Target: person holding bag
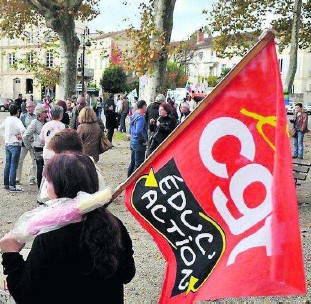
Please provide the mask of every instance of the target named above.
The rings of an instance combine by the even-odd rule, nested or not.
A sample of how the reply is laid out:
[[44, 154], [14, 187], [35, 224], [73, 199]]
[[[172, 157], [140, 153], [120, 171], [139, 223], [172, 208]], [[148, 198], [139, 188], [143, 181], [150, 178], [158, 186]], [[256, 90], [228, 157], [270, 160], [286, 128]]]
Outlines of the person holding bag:
[[79, 125], [77, 131], [82, 141], [83, 145], [83, 153], [92, 157], [96, 163], [99, 161], [100, 148], [101, 142], [101, 137], [102, 131], [98, 122], [97, 116], [93, 109], [89, 107], [84, 107], [80, 112], [78, 117]]

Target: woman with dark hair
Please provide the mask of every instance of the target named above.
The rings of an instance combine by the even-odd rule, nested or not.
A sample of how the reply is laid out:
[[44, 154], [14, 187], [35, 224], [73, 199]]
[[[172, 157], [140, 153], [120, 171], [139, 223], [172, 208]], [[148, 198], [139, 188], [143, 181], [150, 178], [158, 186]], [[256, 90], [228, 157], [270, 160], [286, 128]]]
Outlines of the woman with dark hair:
[[[82, 153], [83, 149], [83, 144], [81, 139], [76, 129], [67, 128], [62, 130], [55, 134], [50, 140], [48, 144], [48, 148], [56, 154], [64, 153], [65, 152], [69, 152]], [[47, 186], [46, 179], [43, 177], [41, 185], [38, 192], [37, 203], [41, 205], [42, 204], [51, 199], [48, 195], [47, 190]], [[102, 175], [98, 167], [96, 166], [99, 182], [99, 190], [104, 190], [106, 186]]]
[[159, 116], [156, 122], [156, 130], [155, 132], [150, 139], [149, 146], [149, 148], [147, 152], [147, 157], [164, 141], [171, 132], [175, 129], [177, 122], [176, 118], [172, 115], [172, 108], [170, 104], [163, 101], [159, 107]]
[[169, 97], [168, 96], [167, 103], [171, 105], [172, 111], [171, 115], [175, 117], [175, 118], [177, 121], [179, 117], [178, 116], [176, 104], [174, 100]]
[[61, 120], [62, 123], [65, 124], [66, 128], [68, 128], [70, 123], [70, 118], [69, 116], [66, 102], [62, 100], [60, 100], [55, 104], [61, 106], [63, 109], [63, 116]]
[[[101, 207], [84, 215], [83, 219], [79, 222], [69, 224], [61, 228], [38, 235], [33, 242], [31, 250], [26, 260], [19, 252], [24, 247], [8, 234], [0, 240], [0, 248], [2, 252], [2, 262], [7, 279], [9, 292], [17, 303], [30, 303], [34, 304], [41, 303], [124, 303], [124, 284], [129, 283], [135, 275], [135, 263], [133, 257], [132, 241], [123, 223], [106, 209]], [[75, 198], [80, 190], [92, 194], [98, 191], [98, 179], [94, 163], [88, 156], [74, 153], [57, 154], [49, 161], [44, 170], [44, 175], [48, 182], [48, 190], [50, 198]]]
[[77, 130], [68, 128], [60, 131], [55, 134], [54, 135], [50, 140], [48, 144], [48, 148], [57, 154], [67, 151], [76, 152], [82, 153], [83, 148], [83, 144], [81, 139], [77, 132]]

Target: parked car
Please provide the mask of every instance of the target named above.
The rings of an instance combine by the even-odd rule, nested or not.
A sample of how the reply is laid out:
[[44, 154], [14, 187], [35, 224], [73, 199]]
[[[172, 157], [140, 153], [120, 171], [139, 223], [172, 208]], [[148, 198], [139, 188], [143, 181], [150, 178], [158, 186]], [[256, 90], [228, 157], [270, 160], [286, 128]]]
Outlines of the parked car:
[[303, 108], [306, 113], [311, 114], [311, 102], [307, 102], [309, 103], [303, 105]]
[[14, 100], [13, 99], [5, 98], [0, 98], [0, 110], [1, 112], [8, 111], [10, 106], [10, 105], [14, 103]]
[[285, 105], [287, 113], [288, 114], [294, 114], [295, 107], [295, 103], [290, 101], [288, 105]]

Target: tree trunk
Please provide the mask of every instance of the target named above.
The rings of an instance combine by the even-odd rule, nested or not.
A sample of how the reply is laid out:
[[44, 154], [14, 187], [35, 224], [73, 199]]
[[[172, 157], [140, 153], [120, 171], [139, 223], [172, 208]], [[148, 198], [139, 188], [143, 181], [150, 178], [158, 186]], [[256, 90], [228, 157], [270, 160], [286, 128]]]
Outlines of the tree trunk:
[[[160, 45], [156, 44], [152, 46], [157, 50], [159, 55], [157, 61], [156, 59], [153, 65], [153, 75], [147, 75], [148, 79], [146, 86], [144, 90], [144, 98], [148, 104], [153, 101], [158, 93], [164, 93], [165, 85], [165, 77], [166, 69], [167, 65], [168, 53], [167, 47], [164, 48]], [[165, 41], [166, 47], [168, 45], [171, 39], [171, 35], [173, 26], [173, 14], [176, 0], [154, 0], [153, 4], [154, 8], [155, 28], [159, 31], [165, 33]]]
[[60, 72], [61, 72], [59, 84], [59, 92], [58, 90], [56, 99], [64, 99], [74, 94], [76, 90], [77, 62], [77, 54], [80, 42], [75, 32], [75, 14], [79, 9], [83, 0], [60, 1], [64, 3], [56, 3], [59, 1], [34, 0], [25, 0], [35, 11], [44, 17], [47, 27], [52, 29], [58, 35], [60, 43]]
[[72, 96], [76, 91], [77, 67], [77, 56], [79, 45], [79, 40], [73, 28], [69, 28], [65, 29], [64, 33], [58, 33], [59, 37], [60, 45], [60, 56], [62, 64], [60, 72], [61, 72], [60, 76], [59, 91], [55, 93], [57, 93], [57, 99], [65, 99]]
[[297, 69], [297, 58], [298, 48], [299, 34], [300, 18], [301, 14], [302, 0], [295, 0], [294, 7], [293, 16], [293, 20], [291, 36], [290, 50], [289, 67], [286, 79], [285, 88], [288, 88], [288, 93], [293, 93], [293, 84], [295, 77], [295, 76]]

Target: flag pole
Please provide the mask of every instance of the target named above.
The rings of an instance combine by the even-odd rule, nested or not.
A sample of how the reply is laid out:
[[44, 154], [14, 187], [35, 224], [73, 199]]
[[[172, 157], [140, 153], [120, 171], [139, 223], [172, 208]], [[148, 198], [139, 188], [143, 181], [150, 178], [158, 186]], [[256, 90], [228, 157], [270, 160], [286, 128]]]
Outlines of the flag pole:
[[252, 48], [241, 60], [216, 86], [199, 104], [191, 114], [186, 118], [184, 122], [179, 125], [166, 139], [135, 171], [132, 175], [128, 177], [125, 181], [117, 186], [114, 192], [110, 201], [104, 205], [106, 207], [111, 204], [113, 200], [117, 198], [133, 181], [135, 181], [156, 158], [160, 154], [175, 140], [192, 121], [196, 119], [196, 118], [205, 107], [222, 92], [222, 91], [244, 68], [264, 49], [269, 42], [275, 38], [275, 33], [272, 29], [267, 31], [264, 31], [260, 37], [260, 39]]

